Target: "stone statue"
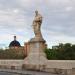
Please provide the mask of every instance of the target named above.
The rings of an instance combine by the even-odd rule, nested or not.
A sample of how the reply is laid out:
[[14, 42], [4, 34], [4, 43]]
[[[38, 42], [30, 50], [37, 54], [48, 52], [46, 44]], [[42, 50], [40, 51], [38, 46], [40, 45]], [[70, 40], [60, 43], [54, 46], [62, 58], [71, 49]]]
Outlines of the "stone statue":
[[42, 38], [41, 29], [42, 20], [42, 16], [37, 12], [39, 11], [35, 11], [35, 17], [33, 21], [33, 26], [32, 24], [35, 36], [35, 38]]

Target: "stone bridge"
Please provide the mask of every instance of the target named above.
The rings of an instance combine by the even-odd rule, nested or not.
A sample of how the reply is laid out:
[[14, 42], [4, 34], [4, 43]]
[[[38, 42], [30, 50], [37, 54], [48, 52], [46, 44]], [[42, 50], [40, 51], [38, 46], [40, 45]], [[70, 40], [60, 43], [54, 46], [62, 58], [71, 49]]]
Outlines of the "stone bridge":
[[[75, 72], [75, 60], [48, 60], [44, 68], [41, 70], [41, 73], [43, 71], [43, 72], [48, 72], [54, 74], [55, 73], [55, 74], [71, 75], [71, 73], [74, 73], [74, 75], [75, 75], [74, 71]], [[0, 60], [0, 68], [2, 72], [4, 68], [4, 72], [5, 70], [11, 71], [11, 70], [14, 70], [14, 73], [16, 70], [17, 72], [21, 72], [23, 70], [26, 72], [24, 69], [22, 69], [22, 66], [24, 62], [24, 60]], [[17, 70], [21, 70], [21, 71], [17, 71]], [[72, 74], [73, 75], [73, 74]]]

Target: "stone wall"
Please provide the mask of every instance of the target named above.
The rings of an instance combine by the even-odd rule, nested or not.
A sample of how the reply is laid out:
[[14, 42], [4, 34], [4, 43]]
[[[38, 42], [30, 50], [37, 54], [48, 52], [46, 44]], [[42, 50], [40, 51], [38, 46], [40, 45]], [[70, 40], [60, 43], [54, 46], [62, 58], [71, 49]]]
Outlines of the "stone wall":
[[70, 69], [75, 68], [75, 60], [48, 60], [47, 62], [47, 66], [45, 67], [49, 68], [53, 68], [64, 69]]
[[[45, 67], [45, 71], [49, 72], [62, 74], [65, 75], [73, 75], [73, 73], [75, 70], [75, 60], [47, 60], [46, 66]], [[74, 74], [75, 74], [75, 73], [74, 72]]]
[[[64, 75], [71, 75], [72, 71], [73, 72], [75, 72], [75, 60], [47, 60], [47, 63], [46, 61], [45, 65], [40, 67], [40, 71], [44, 71], [54, 73], [62, 73]], [[24, 63], [24, 60], [0, 60], [0, 69], [21, 69], [21, 71]], [[75, 73], [74, 73], [74, 74], [75, 74]]]
[[22, 69], [23, 60], [0, 60], [0, 69]]

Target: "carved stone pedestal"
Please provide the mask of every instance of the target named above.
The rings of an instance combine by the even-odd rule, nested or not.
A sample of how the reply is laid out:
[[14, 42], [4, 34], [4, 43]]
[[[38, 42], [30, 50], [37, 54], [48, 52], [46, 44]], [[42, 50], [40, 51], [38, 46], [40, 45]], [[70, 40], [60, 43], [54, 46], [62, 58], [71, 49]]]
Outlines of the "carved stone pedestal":
[[45, 64], [47, 59], [46, 58], [44, 51], [45, 47], [46, 47], [45, 40], [36, 38], [34, 38], [29, 41], [30, 47], [30, 52], [28, 56], [27, 57], [26, 59], [25, 57], [24, 63], [25, 69], [39, 70], [43, 69], [44, 67], [45, 69]]

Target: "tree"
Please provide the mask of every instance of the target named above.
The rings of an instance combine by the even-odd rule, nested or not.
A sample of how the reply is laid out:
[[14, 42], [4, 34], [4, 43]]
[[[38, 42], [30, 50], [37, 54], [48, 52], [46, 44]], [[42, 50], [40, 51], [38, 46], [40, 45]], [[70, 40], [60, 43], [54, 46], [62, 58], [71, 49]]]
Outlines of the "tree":
[[56, 53], [57, 54], [55, 50], [49, 49], [45, 49], [45, 51], [47, 59], [57, 59], [56, 57]]
[[26, 57], [23, 51], [23, 50], [10, 49], [5, 49], [7, 50], [0, 50], [0, 59], [24, 59]]
[[64, 44], [59, 44], [58, 46], [54, 46], [58, 48], [53, 49], [45, 49], [45, 51], [46, 55], [49, 60], [53, 59], [56, 60], [56, 59], [61, 60], [75, 60], [75, 45], [69, 44], [71, 43], [68, 43]]

